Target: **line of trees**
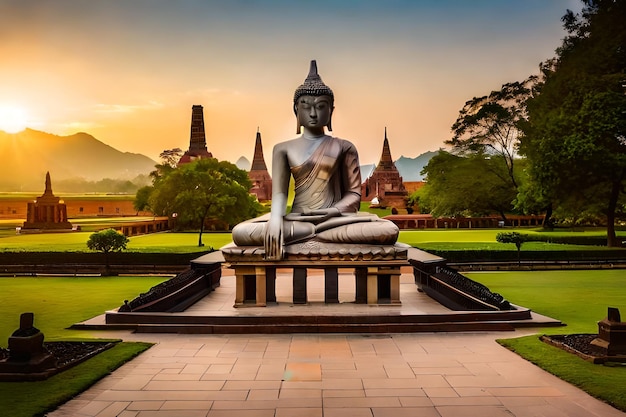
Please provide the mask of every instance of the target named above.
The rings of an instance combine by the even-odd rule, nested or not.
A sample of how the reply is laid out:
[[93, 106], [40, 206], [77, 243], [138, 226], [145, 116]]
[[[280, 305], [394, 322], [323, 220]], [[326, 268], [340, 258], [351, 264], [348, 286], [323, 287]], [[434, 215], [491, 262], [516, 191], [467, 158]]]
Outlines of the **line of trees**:
[[553, 58], [540, 64], [540, 73], [523, 81], [504, 84], [501, 89], [466, 102], [452, 128], [453, 138], [445, 143], [451, 147], [451, 152], [440, 151], [423, 170], [428, 184], [411, 197], [410, 203], [418, 203], [421, 209], [441, 216], [480, 215], [497, 212], [506, 220], [507, 213], [545, 214], [544, 226], [551, 227], [555, 219], [576, 222], [595, 222], [607, 224], [607, 246], [619, 246], [614, 226], [626, 213], [626, 0], [582, 0], [584, 6], [579, 14], [568, 10], [562, 19], [567, 35]]

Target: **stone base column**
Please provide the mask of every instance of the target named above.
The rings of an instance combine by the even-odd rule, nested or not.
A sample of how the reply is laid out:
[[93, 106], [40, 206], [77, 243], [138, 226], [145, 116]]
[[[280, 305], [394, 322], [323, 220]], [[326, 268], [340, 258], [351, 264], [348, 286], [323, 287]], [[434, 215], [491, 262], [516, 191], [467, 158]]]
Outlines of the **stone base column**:
[[324, 269], [325, 278], [324, 297], [325, 303], [329, 304], [334, 303], [339, 303], [338, 274], [338, 268], [332, 267], [328, 267]]
[[307, 272], [306, 268], [293, 268], [293, 304], [306, 304], [308, 300], [307, 291]]
[[[266, 275], [266, 267], [235, 266], [236, 286], [235, 303], [235, 307], [254, 306], [265, 307], [267, 302], [266, 297], [267, 292]], [[254, 294], [253, 298], [250, 296]]]

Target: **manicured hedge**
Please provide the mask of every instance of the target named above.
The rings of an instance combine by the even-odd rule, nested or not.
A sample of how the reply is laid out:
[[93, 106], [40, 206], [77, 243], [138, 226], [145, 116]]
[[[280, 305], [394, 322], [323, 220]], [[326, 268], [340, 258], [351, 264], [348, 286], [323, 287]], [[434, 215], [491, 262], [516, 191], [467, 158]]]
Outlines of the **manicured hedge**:
[[606, 246], [607, 242], [606, 236], [580, 235], [581, 236], [573, 235], [552, 235], [548, 233], [544, 233], [540, 234], [526, 234], [527, 240], [528, 241], [542, 242], [560, 244], [583, 245], [594, 246]]
[[[626, 250], [622, 249], [609, 250], [605, 249], [601, 250], [573, 251], [559, 251], [555, 250], [547, 251], [527, 251], [522, 248], [520, 255], [520, 261], [605, 261], [609, 260], [622, 261], [626, 261]], [[501, 261], [518, 262], [518, 255], [516, 251], [506, 250], [499, 251], [495, 250], [438, 250], [428, 249], [428, 252], [444, 258], [450, 262], [480, 262]]]

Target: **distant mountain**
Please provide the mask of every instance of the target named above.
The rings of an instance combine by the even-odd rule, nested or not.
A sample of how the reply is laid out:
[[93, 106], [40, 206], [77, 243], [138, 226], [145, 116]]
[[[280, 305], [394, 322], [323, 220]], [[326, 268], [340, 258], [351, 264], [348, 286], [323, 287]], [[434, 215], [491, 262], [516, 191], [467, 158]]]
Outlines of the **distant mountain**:
[[376, 166], [375, 164], [369, 164], [365, 165], [361, 165], [360, 168], [361, 175], [362, 181], [363, 181], [369, 177], [373, 173]]
[[[439, 151], [428, 151], [414, 158], [410, 158], [402, 156], [394, 162], [404, 182], [424, 181], [421, 172], [428, 163], [432, 157], [436, 155]], [[375, 164], [369, 164], [360, 166], [362, 179], [364, 180], [372, 174], [376, 166]]]
[[238, 168], [243, 170], [248, 171], [251, 169], [251, 163], [246, 157], [242, 156], [236, 161], [235, 165], [238, 167]]
[[438, 151], [428, 151], [414, 158], [409, 158], [402, 156], [394, 162], [404, 181], [410, 182], [415, 181], [423, 181], [424, 177], [420, 174], [426, 164], [427, 165], [431, 158], [438, 154]]
[[[410, 158], [402, 156], [394, 162], [397, 168], [404, 181], [410, 182], [419, 181], [423, 181], [423, 176], [420, 174], [424, 167], [430, 160], [434, 156], [439, 152], [437, 151], [429, 151], [414, 158]], [[375, 164], [360, 165], [361, 177], [363, 181], [371, 175], [376, 167]], [[248, 171], [250, 170], [251, 164], [249, 160], [242, 155], [235, 164], [239, 168]]]
[[0, 131], [0, 191], [32, 191], [43, 190], [46, 171], [50, 172], [54, 191], [54, 181], [77, 178], [81, 178], [90, 181], [96, 181], [105, 178], [130, 180], [142, 174], [147, 174], [153, 170], [156, 162], [144, 155], [119, 151], [86, 133], [78, 133], [68, 136], [60, 136], [29, 129], [14, 135]]

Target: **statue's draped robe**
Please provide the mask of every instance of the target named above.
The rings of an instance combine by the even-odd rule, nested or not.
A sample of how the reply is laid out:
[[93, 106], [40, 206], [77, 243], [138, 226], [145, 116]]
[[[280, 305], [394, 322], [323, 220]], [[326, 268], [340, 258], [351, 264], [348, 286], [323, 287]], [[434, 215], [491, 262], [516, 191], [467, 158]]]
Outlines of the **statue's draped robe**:
[[359, 207], [361, 188], [361, 181], [360, 170], [357, 152], [353, 144], [348, 141], [336, 138], [326, 137], [309, 158], [301, 165], [290, 168], [295, 182], [295, 197], [292, 206], [292, 213], [300, 213], [311, 210], [335, 207], [342, 213], [356, 213]]

